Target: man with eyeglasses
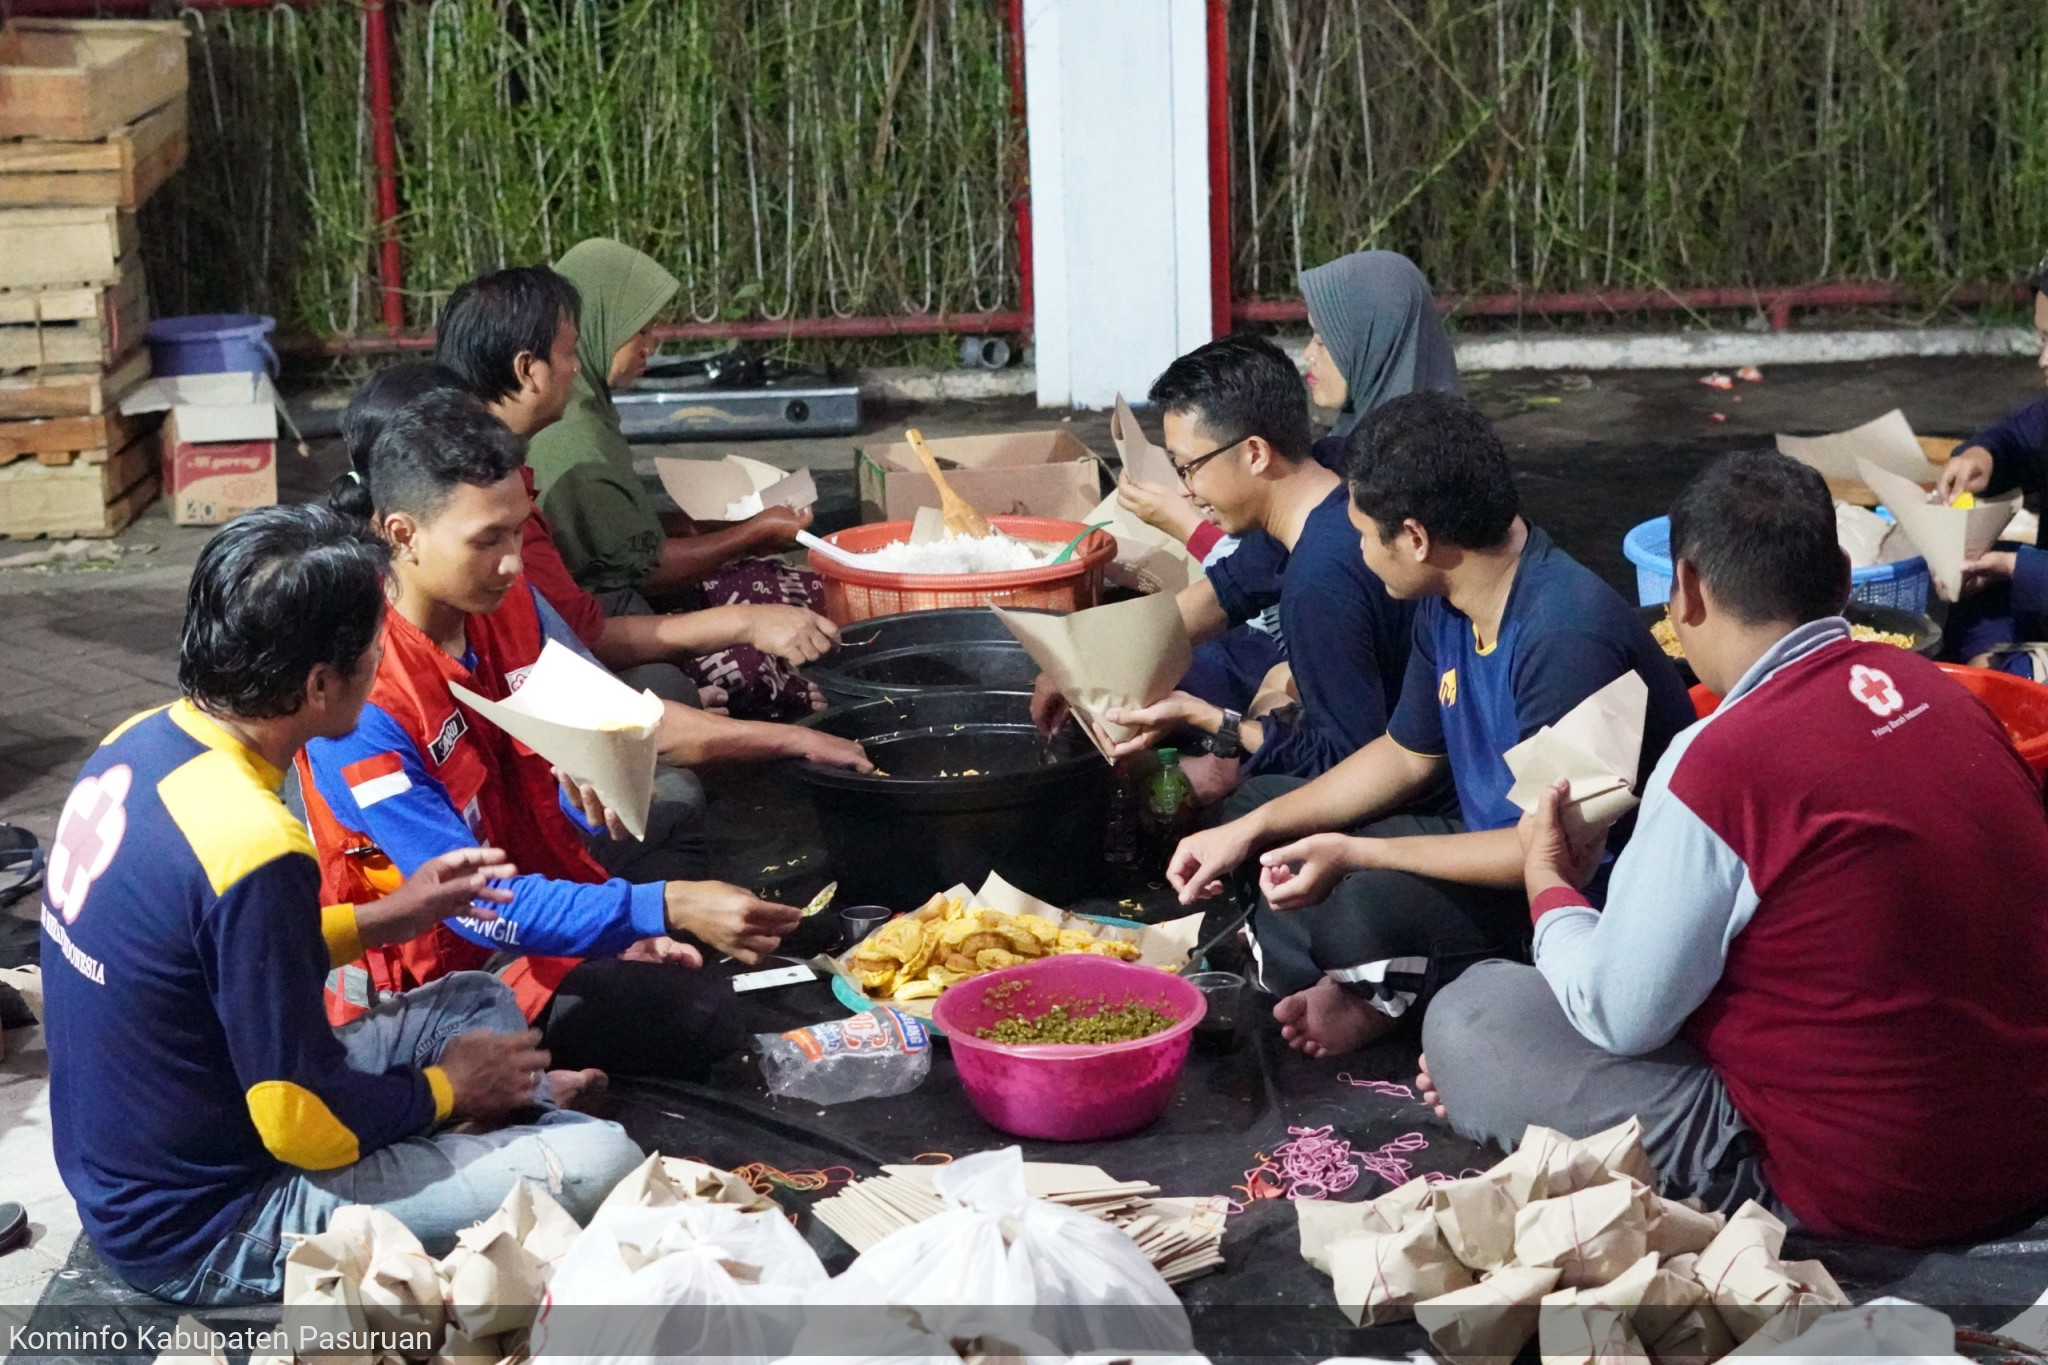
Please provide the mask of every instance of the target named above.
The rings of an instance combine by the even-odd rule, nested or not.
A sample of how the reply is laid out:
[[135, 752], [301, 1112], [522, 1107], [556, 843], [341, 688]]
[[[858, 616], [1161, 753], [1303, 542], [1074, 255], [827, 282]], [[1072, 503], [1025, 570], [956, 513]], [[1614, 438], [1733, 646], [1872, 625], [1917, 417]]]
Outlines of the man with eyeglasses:
[[[1383, 733], [1403, 682], [1414, 606], [1391, 599], [1377, 576], [1363, 561], [1348, 517], [1344, 481], [1311, 457], [1312, 433], [1304, 387], [1293, 363], [1264, 338], [1242, 334], [1216, 340], [1175, 360], [1154, 384], [1148, 397], [1163, 411], [1165, 447], [1194, 503], [1208, 520], [1244, 543], [1178, 596], [1190, 638], [1203, 642], [1276, 606], [1300, 701], [1254, 720], [1179, 690], [1150, 707], [1110, 713], [1109, 718], [1139, 732], [1116, 750], [1121, 757], [1195, 731], [1210, 754], [1241, 759], [1239, 781], [1265, 776], [1313, 779]], [[1056, 692], [1041, 677], [1033, 705], [1042, 727], [1055, 729], [1066, 714]]]
[[[1485, 417], [1468, 400], [1440, 393], [1411, 393], [1384, 403], [1349, 433], [1352, 552], [1369, 562], [1391, 595], [1418, 603], [1407, 681], [1384, 735], [1310, 783], [1256, 783], [1231, 799], [1228, 821], [1182, 840], [1166, 871], [1185, 903], [1221, 891], [1220, 879], [1256, 857], [1263, 900], [1253, 921], [1260, 986], [1281, 999], [1274, 1010], [1288, 1044], [1317, 1059], [1364, 1047], [1425, 1010], [1434, 992], [1472, 964], [1495, 957], [1526, 957], [1529, 934], [1512, 778], [1501, 755], [1628, 671], [1640, 674], [1648, 692], [1637, 789], [1673, 737], [1696, 718], [1685, 688], [1631, 605], [1522, 516], [1508, 455]], [[1457, 791], [1457, 819], [1417, 814], [1414, 803], [1447, 776]], [[1616, 847], [1628, 837], [1626, 820], [1611, 835]]]

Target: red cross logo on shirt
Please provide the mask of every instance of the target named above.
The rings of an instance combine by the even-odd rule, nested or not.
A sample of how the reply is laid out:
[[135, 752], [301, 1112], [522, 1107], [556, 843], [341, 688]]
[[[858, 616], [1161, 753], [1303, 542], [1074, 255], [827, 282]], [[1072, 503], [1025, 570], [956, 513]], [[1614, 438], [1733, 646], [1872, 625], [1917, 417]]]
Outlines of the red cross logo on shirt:
[[85, 778], [75, 786], [62, 812], [47, 867], [48, 898], [68, 924], [75, 922], [82, 910], [93, 881], [107, 870], [126, 832], [125, 799], [132, 783], [132, 769], [122, 763], [93, 778]]
[[1852, 667], [1849, 688], [1851, 695], [1880, 718], [1888, 717], [1903, 708], [1904, 700], [1888, 673], [1859, 664]]

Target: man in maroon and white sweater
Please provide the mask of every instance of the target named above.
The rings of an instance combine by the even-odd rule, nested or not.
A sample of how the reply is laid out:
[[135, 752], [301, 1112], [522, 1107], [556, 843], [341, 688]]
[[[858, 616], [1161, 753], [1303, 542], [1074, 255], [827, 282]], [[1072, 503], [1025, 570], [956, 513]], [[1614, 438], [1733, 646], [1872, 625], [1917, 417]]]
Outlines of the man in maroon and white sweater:
[[1555, 791], [1524, 824], [1536, 966], [1484, 963], [1442, 991], [1425, 1022], [1422, 1088], [1461, 1131], [1511, 1145], [1532, 1121], [1581, 1137], [1638, 1113], [1669, 1195], [1700, 1195], [1722, 1208], [1756, 1196], [1818, 1234], [1912, 1245], [1966, 1238], [2017, 1220], [2048, 1197], [2048, 826], [2039, 785], [1988, 708], [1922, 657], [1886, 644], [1855, 642], [1839, 613], [1848, 585], [1829, 494], [1818, 473], [1772, 452], [1728, 456], [1692, 483], [1672, 510], [1673, 621], [1695, 671], [1725, 702], [1672, 743], [1648, 783], [1633, 839], [1615, 864], [1603, 912], [1579, 892], [1599, 852], [1568, 845]]

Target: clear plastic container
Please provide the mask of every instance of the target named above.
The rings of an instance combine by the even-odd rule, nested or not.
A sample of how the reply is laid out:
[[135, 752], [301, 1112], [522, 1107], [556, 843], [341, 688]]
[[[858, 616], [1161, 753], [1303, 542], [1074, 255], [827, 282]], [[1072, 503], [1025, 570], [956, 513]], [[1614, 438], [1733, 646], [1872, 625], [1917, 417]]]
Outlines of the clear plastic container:
[[924, 1021], [885, 1005], [844, 1019], [829, 1021], [785, 1033], [755, 1035], [764, 1077], [771, 1092], [824, 1105], [907, 1093], [922, 1083], [930, 1070], [932, 1046]]

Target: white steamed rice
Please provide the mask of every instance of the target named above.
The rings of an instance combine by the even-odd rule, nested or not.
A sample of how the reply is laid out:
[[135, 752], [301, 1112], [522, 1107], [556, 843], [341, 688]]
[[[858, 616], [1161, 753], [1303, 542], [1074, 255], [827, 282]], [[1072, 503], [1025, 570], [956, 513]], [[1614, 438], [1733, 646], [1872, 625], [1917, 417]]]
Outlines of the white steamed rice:
[[855, 555], [863, 568], [896, 573], [937, 575], [1006, 572], [1039, 567], [1058, 547], [1017, 540], [999, 533], [986, 538], [952, 536], [926, 543], [895, 542], [877, 550]]

